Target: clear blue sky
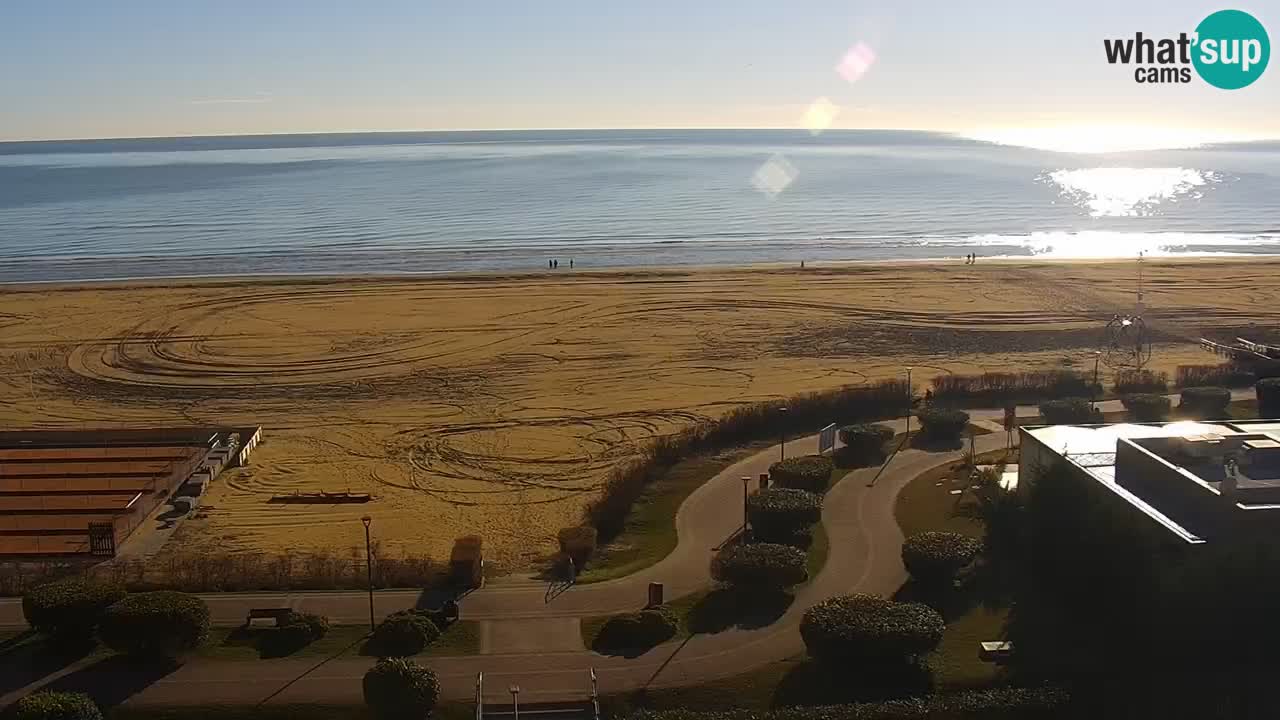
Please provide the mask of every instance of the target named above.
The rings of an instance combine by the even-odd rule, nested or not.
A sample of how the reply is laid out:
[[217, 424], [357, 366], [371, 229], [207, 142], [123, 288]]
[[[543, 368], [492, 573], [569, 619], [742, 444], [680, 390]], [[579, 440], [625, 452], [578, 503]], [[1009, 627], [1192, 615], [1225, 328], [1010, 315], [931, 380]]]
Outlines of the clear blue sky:
[[[1141, 86], [1127, 69], [1105, 64], [1102, 38], [1191, 31], [1203, 16], [1226, 6], [1187, 0], [1079, 0], [1075, 2], [912, 0], [866, 2], [751, 0], [711, 3], [694, 0], [623, 2], [428, 0], [359, 3], [322, 0], [3, 0], [0, 4], [0, 139], [470, 128], [692, 127], [797, 127], [813, 100], [826, 96], [839, 110], [834, 127], [889, 127], [965, 131], [993, 127], [1033, 128], [1084, 125], [1147, 125], [1224, 134], [1280, 136], [1280, 67], [1273, 67], [1251, 88], [1227, 93], [1202, 84]], [[875, 49], [877, 61], [864, 77], [851, 85], [832, 70], [846, 50], [860, 41]], [[1241, 6], [1266, 24], [1274, 42], [1280, 34], [1280, 14], [1253, 0]]]

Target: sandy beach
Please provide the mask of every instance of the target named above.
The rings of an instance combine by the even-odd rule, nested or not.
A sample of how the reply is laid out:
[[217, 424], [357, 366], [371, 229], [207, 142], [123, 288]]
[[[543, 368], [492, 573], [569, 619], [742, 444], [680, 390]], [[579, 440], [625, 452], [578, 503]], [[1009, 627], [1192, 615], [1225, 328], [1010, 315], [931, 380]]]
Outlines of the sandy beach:
[[[955, 261], [808, 267], [592, 272], [378, 279], [285, 279], [133, 282], [81, 286], [12, 285], [0, 289], [0, 422], [12, 429], [173, 424], [259, 424], [265, 439], [250, 467], [224, 475], [209, 491], [206, 518], [186, 521], [173, 541], [187, 548], [262, 551], [328, 549], [343, 552], [363, 541], [359, 515], [370, 513], [383, 545], [442, 556], [460, 534], [480, 533], [494, 558], [513, 568], [550, 551], [556, 529], [576, 522], [607, 472], [645, 440], [747, 403], [891, 376], [912, 364], [918, 384], [945, 372], [1089, 367], [1107, 318], [1134, 307], [1136, 262], [985, 261], [971, 267]], [[1198, 336], [1280, 324], [1280, 258], [1146, 260], [1146, 316], [1157, 332], [1154, 369], [1219, 361], [1193, 344]], [[268, 505], [270, 495], [298, 490], [370, 491], [376, 500], [368, 506]]]

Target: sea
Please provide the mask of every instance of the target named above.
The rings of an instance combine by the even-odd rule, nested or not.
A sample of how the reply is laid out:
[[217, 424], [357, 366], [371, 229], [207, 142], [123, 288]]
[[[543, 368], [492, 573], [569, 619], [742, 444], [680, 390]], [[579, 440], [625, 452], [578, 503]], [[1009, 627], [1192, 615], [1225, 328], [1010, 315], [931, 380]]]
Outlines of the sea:
[[1280, 253], [1280, 141], [1130, 153], [1066, 154], [924, 132], [703, 130], [587, 131], [573, 130], [278, 135], [0, 143], [0, 282], [262, 275], [354, 275], [540, 271], [603, 268], [781, 263], [1013, 257], [1090, 258], [1184, 255], [1259, 255]]

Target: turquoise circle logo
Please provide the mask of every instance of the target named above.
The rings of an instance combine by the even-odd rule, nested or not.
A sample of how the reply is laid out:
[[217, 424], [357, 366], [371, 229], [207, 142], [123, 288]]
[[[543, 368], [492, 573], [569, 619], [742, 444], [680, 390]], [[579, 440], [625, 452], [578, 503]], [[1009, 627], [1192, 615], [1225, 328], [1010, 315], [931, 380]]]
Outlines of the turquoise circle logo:
[[1269, 38], [1263, 25], [1250, 14], [1239, 10], [1222, 10], [1207, 16], [1196, 28], [1196, 47], [1192, 60], [1197, 73], [1209, 84], [1222, 89], [1239, 89], [1250, 85], [1260, 77], [1268, 64], [1270, 52]]

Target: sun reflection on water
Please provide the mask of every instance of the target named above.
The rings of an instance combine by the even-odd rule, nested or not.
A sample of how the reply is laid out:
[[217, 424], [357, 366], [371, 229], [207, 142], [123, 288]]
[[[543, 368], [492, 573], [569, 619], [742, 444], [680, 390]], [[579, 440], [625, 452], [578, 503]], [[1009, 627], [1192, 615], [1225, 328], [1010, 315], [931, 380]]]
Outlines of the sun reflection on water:
[[1156, 214], [1169, 204], [1200, 199], [1208, 186], [1220, 182], [1224, 177], [1219, 173], [1179, 167], [1160, 168], [1099, 167], [1082, 169], [1062, 169], [1041, 174], [1038, 180], [1056, 185], [1061, 196], [1095, 217], [1136, 217]]

